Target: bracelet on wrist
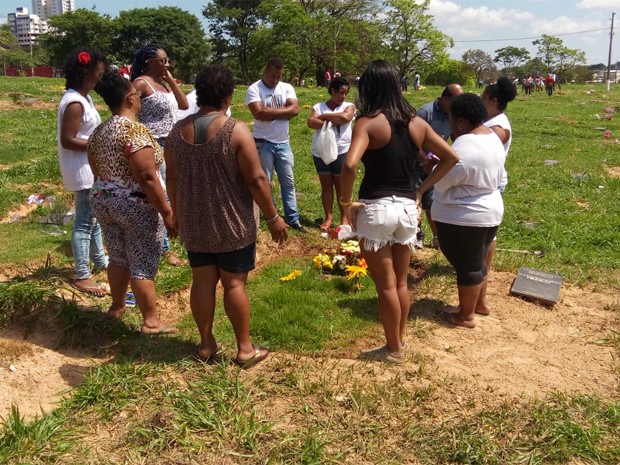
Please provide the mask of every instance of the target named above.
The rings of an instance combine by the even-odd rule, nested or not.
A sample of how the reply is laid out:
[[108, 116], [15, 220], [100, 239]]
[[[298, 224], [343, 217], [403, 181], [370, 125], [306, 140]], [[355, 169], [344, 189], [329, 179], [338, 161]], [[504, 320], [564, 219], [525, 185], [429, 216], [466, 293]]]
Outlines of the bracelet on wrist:
[[265, 220], [266, 222], [266, 224], [272, 224], [276, 222], [278, 218], [280, 218], [279, 214], [276, 213], [276, 214], [273, 218]]
[[347, 207], [351, 206], [353, 202], [352, 199], [351, 199], [347, 201], [343, 201], [341, 197], [339, 200], [339, 205], [343, 207]]

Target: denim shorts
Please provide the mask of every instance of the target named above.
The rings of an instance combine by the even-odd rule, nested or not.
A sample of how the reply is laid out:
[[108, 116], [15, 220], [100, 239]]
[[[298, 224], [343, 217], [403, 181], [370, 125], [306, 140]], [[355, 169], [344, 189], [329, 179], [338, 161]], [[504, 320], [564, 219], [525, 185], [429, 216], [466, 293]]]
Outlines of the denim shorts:
[[325, 162], [319, 157], [313, 156], [313, 160], [318, 175], [330, 175], [339, 176], [341, 172], [344, 162], [346, 155], [346, 151], [345, 153], [339, 154], [336, 160], [329, 164], [325, 164]]
[[215, 265], [220, 269], [229, 273], [247, 273], [255, 268], [256, 247], [256, 243], [254, 242], [249, 245], [241, 249], [228, 252], [215, 253], [195, 252], [187, 251], [189, 263], [191, 268]]
[[412, 248], [418, 231], [418, 210], [414, 199], [392, 196], [379, 199], [367, 200], [359, 200], [367, 205], [358, 211], [356, 217], [356, 234], [363, 242], [366, 249], [375, 251], [387, 245], [398, 244], [406, 245]]

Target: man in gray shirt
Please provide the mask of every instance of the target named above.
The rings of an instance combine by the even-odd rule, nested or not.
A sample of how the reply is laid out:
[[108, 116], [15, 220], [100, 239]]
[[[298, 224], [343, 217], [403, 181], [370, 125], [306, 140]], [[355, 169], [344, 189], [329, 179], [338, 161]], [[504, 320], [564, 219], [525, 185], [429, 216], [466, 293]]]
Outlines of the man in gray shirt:
[[[453, 83], [445, 87], [440, 97], [424, 105], [417, 109], [417, 115], [428, 123], [436, 133], [446, 140], [451, 136], [450, 110], [453, 97], [463, 94], [462, 88], [459, 84]], [[427, 219], [433, 235], [432, 244], [434, 248], [439, 248], [436, 226], [431, 216], [431, 212], [433, 189], [431, 188], [424, 193], [422, 200], [422, 207], [426, 214]], [[432, 155], [422, 146], [419, 155], [419, 159], [422, 164], [429, 157], [429, 166], [433, 166]], [[424, 238], [421, 228], [416, 241], [416, 247], [422, 248], [424, 242]], [[418, 164], [420, 172], [420, 183], [426, 178], [427, 174], [423, 172], [422, 166]]]

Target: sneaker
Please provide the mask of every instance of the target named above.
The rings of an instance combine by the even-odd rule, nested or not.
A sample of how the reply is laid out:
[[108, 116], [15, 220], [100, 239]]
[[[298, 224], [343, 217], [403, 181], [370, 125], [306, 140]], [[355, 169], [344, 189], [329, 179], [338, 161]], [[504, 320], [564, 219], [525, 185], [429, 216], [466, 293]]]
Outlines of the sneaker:
[[432, 247], [435, 249], [439, 250], [440, 248], [440, 246], [439, 241], [437, 236], [434, 236], [432, 239]]
[[305, 227], [299, 223], [295, 223], [297, 224], [291, 224], [290, 227], [300, 232], [301, 233], [306, 233], [307, 231]]
[[420, 249], [424, 248], [424, 234], [421, 230], [417, 232], [416, 238], [414, 242], [414, 247]]
[[361, 352], [360, 356], [362, 359], [369, 360], [379, 361], [388, 363], [401, 364], [405, 361], [402, 353], [394, 353], [390, 352], [385, 345], [381, 347]]

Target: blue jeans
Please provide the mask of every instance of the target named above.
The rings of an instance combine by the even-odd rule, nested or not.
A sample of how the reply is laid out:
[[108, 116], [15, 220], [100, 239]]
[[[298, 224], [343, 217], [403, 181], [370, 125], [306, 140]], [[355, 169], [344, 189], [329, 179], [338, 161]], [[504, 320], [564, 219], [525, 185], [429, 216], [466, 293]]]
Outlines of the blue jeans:
[[[163, 237], [163, 248], [162, 246], [163, 253], [167, 253], [170, 249], [170, 245], [168, 235], [166, 228], [164, 228]], [[166, 183], [166, 164], [164, 160], [160, 166], [159, 171], [163, 182]], [[159, 144], [163, 150], [165, 146], [166, 137], [162, 138], [156, 139]], [[166, 199], [168, 200], [167, 194]]]
[[287, 224], [294, 225], [299, 223], [299, 214], [297, 208], [296, 196], [293, 171], [294, 165], [294, 158], [289, 143], [272, 143], [268, 141], [258, 141], [257, 139], [256, 144], [262, 167], [271, 185], [273, 172], [275, 168], [280, 186], [284, 212], [284, 217]]
[[79, 190], [74, 192], [75, 204], [75, 219], [71, 239], [72, 250], [74, 258], [75, 270], [75, 280], [91, 278], [91, 273], [89, 263], [89, 257], [96, 268], [105, 268], [108, 264], [108, 260], [104, 252], [100, 226], [96, 219], [93, 215], [89, 201], [90, 189]]

